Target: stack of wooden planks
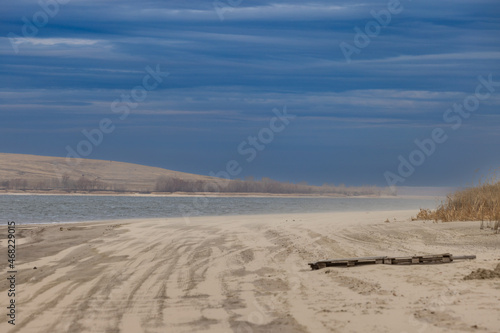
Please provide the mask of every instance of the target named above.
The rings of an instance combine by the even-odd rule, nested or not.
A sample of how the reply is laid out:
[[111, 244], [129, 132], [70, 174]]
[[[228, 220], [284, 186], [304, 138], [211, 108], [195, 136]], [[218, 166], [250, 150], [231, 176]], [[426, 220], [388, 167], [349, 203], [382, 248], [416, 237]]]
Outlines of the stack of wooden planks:
[[325, 260], [309, 263], [310, 267], [314, 270], [326, 267], [335, 266], [345, 266], [349, 267], [357, 265], [370, 264], [383, 264], [400, 265], [423, 264], [449, 263], [457, 259], [475, 259], [476, 255], [468, 255], [454, 256], [448, 252], [444, 254], [426, 255], [418, 255], [403, 257], [375, 256], [377, 257], [364, 257], [348, 258]]

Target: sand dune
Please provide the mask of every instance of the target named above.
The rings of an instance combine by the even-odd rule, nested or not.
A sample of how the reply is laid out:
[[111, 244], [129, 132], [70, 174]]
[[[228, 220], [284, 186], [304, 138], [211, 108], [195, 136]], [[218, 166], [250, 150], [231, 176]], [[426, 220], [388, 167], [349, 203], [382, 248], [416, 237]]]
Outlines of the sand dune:
[[[478, 268], [494, 268], [500, 261], [500, 236], [479, 230], [478, 223], [429, 223], [408, 221], [414, 211], [239, 216], [117, 221], [64, 225], [62, 232], [59, 225], [18, 227], [18, 235], [25, 237], [25, 243], [18, 248], [18, 324], [12, 328], [5, 319], [0, 322], [0, 332], [301, 332], [498, 332], [500, 328], [500, 280], [463, 280], [464, 276]], [[350, 256], [427, 254], [446, 252], [457, 254], [477, 254], [477, 260], [455, 262], [448, 264], [403, 266], [377, 265], [348, 268], [338, 267], [311, 271], [307, 263], [314, 260]], [[4, 272], [1, 279], [2, 304], [6, 304], [6, 277]], [[1, 251], [6, 251], [4, 241]]]

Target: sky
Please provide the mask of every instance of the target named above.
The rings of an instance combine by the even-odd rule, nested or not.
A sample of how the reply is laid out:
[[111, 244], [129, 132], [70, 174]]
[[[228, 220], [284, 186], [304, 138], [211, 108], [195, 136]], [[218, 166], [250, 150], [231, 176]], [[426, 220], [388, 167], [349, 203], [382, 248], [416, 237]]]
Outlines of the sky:
[[180, 1], [7, 0], [3, 2], [0, 23], [0, 152], [113, 160], [136, 163], [198, 174], [230, 174], [231, 178], [268, 177], [282, 181], [355, 185], [438, 186], [465, 186], [500, 166], [500, 2], [479, 0], [303, 1], [250, 0]]

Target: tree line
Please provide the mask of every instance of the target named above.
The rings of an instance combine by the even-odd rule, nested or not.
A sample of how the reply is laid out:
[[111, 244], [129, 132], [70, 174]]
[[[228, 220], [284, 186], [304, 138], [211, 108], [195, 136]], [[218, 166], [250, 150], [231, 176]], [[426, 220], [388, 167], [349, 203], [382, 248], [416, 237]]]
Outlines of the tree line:
[[157, 179], [155, 190], [157, 192], [167, 192], [171, 193], [178, 192], [191, 192], [250, 193], [294, 194], [328, 194], [351, 195], [376, 195], [389, 194], [389, 190], [373, 186], [347, 187], [344, 185], [337, 185], [325, 184], [321, 186], [310, 185], [306, 182], [295, 183], [285, 182], [281, 182], [267, 178], [263, 178], [260, 180], [249, 179], [243, 180], [238, 179], [232, 180], [216, 180], [212, 181], [192, 180], [188, 180], [175, 177], [162, 176]]
[[0, 189], [7, 190], [35, 190], [44, 191], [55, 190], [78, 191], [88, 191], [111, 190], [116, 190], [120, 186], [114, 186], [108, 183], [104, 182], [97, 178], [90, 178], [83, 175], [76, 179], [72, 179], [69, 175], [65, 174], [60, 179], [56, 178], [52, 178], [44, 180], [29, 180], [22, 178], [13, 179], [0, 181]]

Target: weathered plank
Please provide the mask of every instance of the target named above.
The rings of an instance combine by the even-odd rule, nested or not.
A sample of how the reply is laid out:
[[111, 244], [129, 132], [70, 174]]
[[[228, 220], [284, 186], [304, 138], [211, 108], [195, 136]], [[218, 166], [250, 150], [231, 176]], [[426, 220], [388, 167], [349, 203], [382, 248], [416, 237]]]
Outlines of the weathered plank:
[[400, 257], [393, 257], [390, 262], [386, 262], [389, 264], [419, 264], [442, 263], [447, 263], [453, 261], [453, 256], [448, 253], [443, 254], [429, 255], [416, 256]]
[[318, 261], [313, 263], [309, 263], [312, 269], [318, 269], [326, 267], [334, 266], [343, 265], [350, 267], [354, 266], [358, 264], [373, 264], [382, 263], [385, 257], [383, 255], [378, 257], [364, 257], [346, 258], [334, 259]]
[[401, 265], [422, 264], [426, 264], [449, 263], [456, 259], [475, 259], [476, 255], [470, 255], [454, 256], [448, 252], [443, 254], [428, 255], [397, 257], [382, 256], [374, 257], [365, 257], [345, 258], [325, 260], [309, 263], [310, 267], [314, 270], [326, 267], [335, 266], [344, 266], [351, 267], [360, 264], [378, 264]]
[[459, 256], [453, 256], [454, 261], [455, 260], [470, 259], [476, 259], [476, 255], [461, 255]]

